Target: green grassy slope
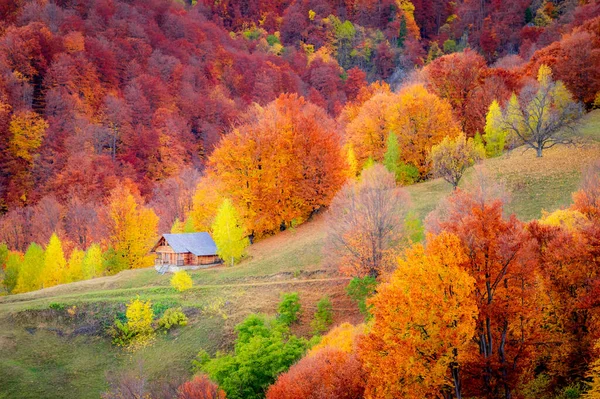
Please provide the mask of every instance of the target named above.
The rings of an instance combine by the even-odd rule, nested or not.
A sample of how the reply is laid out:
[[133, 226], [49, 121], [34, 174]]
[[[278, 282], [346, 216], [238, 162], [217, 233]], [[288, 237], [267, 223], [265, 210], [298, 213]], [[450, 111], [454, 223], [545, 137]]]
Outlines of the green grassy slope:
[[[195, 288], [181, 295], [168, 286], [169, 276], [160, 276], [152, 269], [127, 271], [117, 275], [65, 285], [30, 293], [0, 298], [0, 398], [97, 398], [106, 387], [105, 374], [107, 370], [132, 369], [142, 362], [145, 373], [152, 379], [175, 375], [188, 377], [191, 360], [201, 348], [212, 352], [229, 347], [233, 337], [233, 326], [251, 312], [274, 313], [281, 292], [299, 291], [305, 311], [302, 322], [295, 332], [307, 336], [309, 322], [317, 301], [326, 294], [332, 298], [336, 323], [344, 321], [358, 322], [360, 318], [354, 306], [345, 295], [343, 288], [348, 281], [323, 270], [323, 240], [326, 234], [326, 224], [322, 215], [298, 228], [261, 241], [250, 248], [249, 258], [234, 268], [223, 267], [192, 272]], [[531, 151], [523, 152], [521, 148], [499, 158], [486, 160], [483, 164], [490, 174], [503, 182], [512, 199], [506, 210], [525, 220], [538, 218], [543, 210], [551, 211], [569, 204], [572, 192], [578, 188], [582, 169], [592, 160], [600, 157], [600, 110], [585, 116], [581, 131], [587, 142], [576, 147], [560, 147], [547, 150], [541, 160]], [[116, 312], [124, 310], [124, 303], [139, 295], [162, 307], [182, 306], [190, 316], [190, 324], [174, 333], [159, 336], [154, 345], [132, 355], [111, 346], [107, 338], [102, 336], [103, 326], [111, 322]], [[408, 187], [415, 213], [422, 219], [451, 191], [449, 185], [438, 179]], [[63, 310], [49, 309], [50, 304], [58, 304]]]

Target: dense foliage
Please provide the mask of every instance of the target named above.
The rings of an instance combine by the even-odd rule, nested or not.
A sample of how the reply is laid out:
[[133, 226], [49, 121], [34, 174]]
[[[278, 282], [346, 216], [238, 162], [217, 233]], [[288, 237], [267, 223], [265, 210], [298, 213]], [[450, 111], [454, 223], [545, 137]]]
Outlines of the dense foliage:
[[[326, 261], [334, 272], [353, 278], [346, 290], [368, 320], [368, 326], [338, 325], [303, 357], [311, 345], [291, 333], [301, 316], [300, 298], [295, 293], [284, 295], [276, 319], [253, 314], [235, 327], [237, 337], [232, 353], [199, 354], [195, 370], [207, 373], [177, 386], [170, 396], [228, 398], [465, 397], [506, 398], [549, 397], [569, 389], [592, 396], [600, 390], [599, 321], [600, 173], [596, 165], [587, 175], [571, 206], [526, 223], [506, 214], [503, 199], [484, 180], [469, 189], [457, 188], [465, 171], [483, 157], [498, 157], [522, 144], [540, 156], [551, 146], [572, 143], [579, 115], [600, 103], [600, 1], [384, 0], [199, 1], [151, 0], [17, 0], [0, 6], [0, 294], [16, 294], [153, 265], [149, 252], [160, 233], [208, 231], [214, 236], [220, 256], [231, 266], [244, 257], [249, 243], [294, 227], [327, 209]], [[135, 298], [109, 328], [114, 344], [134, 349], [151, 343], [157, 325], [164, 330], [188, 323], [183, 311], [169, 308], [157, 322], [150, 302]], [[427, 237], [409, 213], [409, 196], [401, 186], [441, 176], [456, 189], [427, 219]], [[142, 373], [115, 379], [105, 397], [150, 396]], [[315, 333], [325, 332], [332, 322], [332, 304], [326, 298], [318, 303], [312, 326]], [[172, 286], [181, 292], [192, 287], [191, 277], [182, 271], [173, 277]]]
[[250, 315], [243, 322], [236, 326], [237, 337], [233, 354], [218, 354], [216, 358], [210, 359], [201, 354], [197, 363], [199, 369], [209, 375], [227, 394], [227, 398], [262, 398], [266, 389], [275, 381], [277, 375], [286, 370], [305, 353], [307, 344], [305, 340], [290, 334], [288, 327], [280, 322], [263, 315]]

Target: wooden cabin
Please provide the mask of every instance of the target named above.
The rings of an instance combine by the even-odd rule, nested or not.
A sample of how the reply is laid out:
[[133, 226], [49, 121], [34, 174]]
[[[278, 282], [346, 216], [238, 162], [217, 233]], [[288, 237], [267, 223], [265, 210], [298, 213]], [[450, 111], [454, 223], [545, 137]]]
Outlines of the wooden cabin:
[[209, 233], [203, 232], [198, 233], [163, 234], [150, 252], [156, 254], [155, 266], [159, 267], [166, 266], [183, 267], [188, 266], [192, 267], [212, 265], [222, 262], [217, 254], [216, 245]]

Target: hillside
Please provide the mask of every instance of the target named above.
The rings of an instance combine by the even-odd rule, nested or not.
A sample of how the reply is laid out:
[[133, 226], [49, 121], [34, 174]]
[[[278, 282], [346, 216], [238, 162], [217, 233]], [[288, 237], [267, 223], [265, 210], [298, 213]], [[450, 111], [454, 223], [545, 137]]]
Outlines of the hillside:
[[[299, 291], [304, 311], [302, 322], [294, 331], [299, 334], [308, 334], [308, 324], [318, 300], [325, 294], [331, 297], [335, 313], [334, 323], [362, 320], [355, 306], [343, 292], [348, 279], [338, 276], [322, 264], [322, 251], [326, 225], [323, 215], [318, 215], [312, 220], [296, 228], [258, 242], [250, 247], [248, 259], [233, 268], [221, 267], [193, 272], [194, 288], [180, 295], [168, 286], [169, 276], [160, 276], [152, 269], [124, 271], [114, 276], [98, 278], [27, 293], [0, 298], [0, 391], [0, 398], [72, 398], [75, 393], [80, 398], [96, 398], [106, 387], [106, 371], [137, 367], [143, 360], [143, 369], [150, 379], [188, 377], [191, 361], [201, 348], [213, 353], [219, 349], [229, 349], [233, 338], [233, 326], [251, 312], [275, 313], [280, 293]], [[546, 151], [543, 158], [536, 158], [532, 152], [519, 149], [498, 158], [486, 160], [483, 166], [505, 184], [513, 199], [506, 209], [525, 221], [538, 218], [543, 210], [551, 211], [569, 205], [572, 192], [578, 188], [582, 168], [600, 154], [600, 110], [586, 115], [580, 131], [585, 142], [576, 147], [556, 147]], [[155, 344], [132, 355], [115, 348], [102, 334], [102, 326], [112, 321], [116, 311], [123, 310], [124, 304], [138, 295], [153, 302], [156, 307], [182, 306], [190, 317], [190, 325], [166, 336], [159, 336]], [[415, 213], [423, 219], [450, 190], [449, 185], [439, 179], [408, 187]]]

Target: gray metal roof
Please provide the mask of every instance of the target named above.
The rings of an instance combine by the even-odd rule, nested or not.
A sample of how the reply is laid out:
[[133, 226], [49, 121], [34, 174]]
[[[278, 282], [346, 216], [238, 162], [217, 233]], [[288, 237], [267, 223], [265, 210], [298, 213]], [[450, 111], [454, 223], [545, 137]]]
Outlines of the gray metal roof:
[[163, 236], [171, 248], [177, 253], [185, 253], [189, 252], [197, 256], [203, 256], [216, 255], [217, 251], [216, 245], [209, 233], [205, 232], [198, 233], [165, 234]]

